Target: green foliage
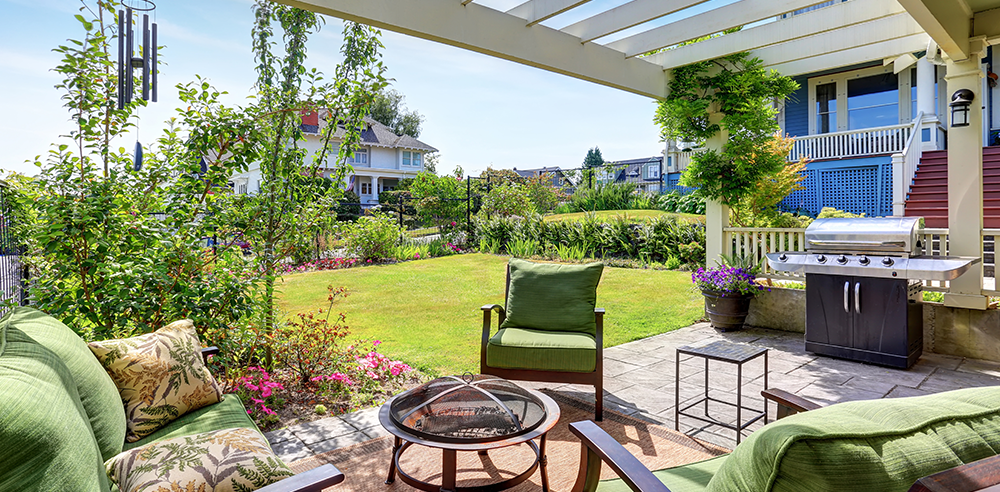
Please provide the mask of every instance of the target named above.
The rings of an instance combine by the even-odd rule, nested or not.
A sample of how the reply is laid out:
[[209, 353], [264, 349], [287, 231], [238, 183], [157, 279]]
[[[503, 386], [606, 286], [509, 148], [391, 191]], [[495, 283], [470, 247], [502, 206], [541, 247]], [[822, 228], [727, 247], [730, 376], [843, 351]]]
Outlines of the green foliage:
[[664, 262], [664, 267], [669, 270], [676, 270], [680, 268], [683, 262], [678, 258], [673, 256], [669, 256]]
[[[636, 200], [636, 187], [634, 183], [624, 182], [613, 182], [603, 185], [599, 185], [594, 188], [578, 188], [569, 201], [560, 211], [564, 213], [581, 212], [605, 210], [626, 210], [639, 208], [648, 209], [656, 208], [650, 196], [641, 200]], [[644, 205], [636, 208], [632, 205]]]
[[732, 255], [720, 255], [720, 258], [715, 261], [717, 266], [723, 266], [740, 269], [748, 273], [756, 275], [759, 272], [760, 266], [756, 258], [752, 256], [733, 253]]
[[[670, 95], [659, 106], [654, 119], [662, 128], [661, 136], [666, 139], [702, 142], [722, 131], [727, 132], [728, 141], [722, 150], [709, 149], [696, 154], [682, 176], [681, 185], [699, 188], [699, 194], [735, 207], [757, 184], [764, 176], [772, 175], [784, 167], [786, 156], [767, 151], [766, 145], [778, 131], [773, 104], [774, 99], [784, 99], [799, 87], [796, 83], [772, 70], [764, 70], [761, 60], [750, 57], [748, 53], [738, 53], [711, 61], [701, 62], [675, 69], [670, 86]], [[713, 113], [721, 114], [721, 121], [713, 117]]]
[[342, 196], [336, 207], [337, 217], [337, 221], [353, 221], [360, 217], [362, 210], [360, 202], [360, 198], [353, 190], [346, 190], [342, 192]]
[[864, 213], [860, 214], [855, 214], [836, 209], [832, 207], [823, 207], [820, 212], [817, 216], [817, 218], [862, 218], [866, 215]]
[[508, 244], [508, 249], [510, 254], [515, 257], [522, 258], [529, 258], [538, 253], [539, 247], [539, 241], [530, 239], [518, 238]]
[[[732, 218], [734, 223], [741, 227], [785, 227], [790, 221], [789, 217], [778, 209], [778, 205], [790, 194], [797, 190], [803, 189], [800, 183], [805, 179], [804, 172], [806, 164], [804, 159], [797, 162], [787, 164], [773, 174], [762, 176], [750, 192], [743, 196], [738, 205], [732, 209]], [[763, 144], [764, 152], [776, 155], [787, 155], [793, 143], [792, 138], [783, 138], [778, 136]]]
[[588, 150], [588, 151], [583, 162], [583, 167], [590, 168], [602, 166], [606, 163], [605, 162], [600, 150], [597, 146], [593, 148]]
[[370, 117], [386, 126], [394, 133], [398, 135], [408, 135], [415, 138], [419, 137], [421, 124], [424, 118], [418, 111], [407, 111], [404, 101], [405, 96], [395, 90], [386, 88], [376, 93], [370, 109]]
[[703, 215], [705, 212], [705, 198], [698, 194], [693, 193], [681, 194], [676, 191], [660, 195], [658, 199], [658, 207], [665, 212], [696, 214]]
[[335, 317], [335, 321], [330, 321], [333, 305], [337, 299], [347, 295], [345, 287], [335, 288], [331, 285], [328, 289], [328, 306], [325, 313], [322, 308], [316, 313], [300, 313], [274, 331], [269, 341], [274, 350], [274, 357], [280, 365], [289, 368], [297, 377], [298, 383], [303, 386], [308, 385], [312, 377], [332, 372], [346, 363], [345, 351], [340, 345], [348, 333], [348, 328], [344, 323], [346, 319], [343, 313]]
[[346, 225], [344, 232], [346, 243], [346, 248], [349, 253], [364, 261], [380, 261], [396, 258], [396, 249], [404, 232], [398, 225], [394, 218], [382, 212], [376, 212], [371, 215], [364, 216], [354, 223]]
[[528, 190], [525, 185], [519, 184], [515, 182], [508, 182], [493, 187], [483, 198], [481, 207], [479, 214], [506, 216], [524, 216], [535, 212], [534, 205], [528, 195]]
[[413, 180], [407, 183], [407, 189], [415, 202], [415, 211], [422, 225], [441, 225], [464, 220], [466, 212], [466, 185], [460, 178], [452, 176], [437, 176], [427, 171], [419, 173]]

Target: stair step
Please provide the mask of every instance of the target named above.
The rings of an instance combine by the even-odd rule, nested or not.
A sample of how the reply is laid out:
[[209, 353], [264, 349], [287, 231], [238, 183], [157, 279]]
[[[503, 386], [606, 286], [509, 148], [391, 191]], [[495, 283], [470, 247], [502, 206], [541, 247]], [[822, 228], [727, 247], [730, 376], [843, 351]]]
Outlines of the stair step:
[[936, 202], [947, 203], [948, 196], [947, 191], [943, 192], [917, 192], [911, 191], [908, 196], [907, 203], [930, 201]]
[[915, 183], [910, 187], [910, 193], [919, 192], [940, 192], [947, 193], [947, 184], [938, 182], [930, 183]]

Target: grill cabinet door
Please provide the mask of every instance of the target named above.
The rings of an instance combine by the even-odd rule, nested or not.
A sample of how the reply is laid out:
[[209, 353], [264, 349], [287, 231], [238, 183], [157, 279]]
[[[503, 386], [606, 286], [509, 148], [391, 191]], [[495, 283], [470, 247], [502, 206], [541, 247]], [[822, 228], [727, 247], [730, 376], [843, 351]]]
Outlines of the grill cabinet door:
[[851, 289], [852, 312], [854, 313], [854, 348], [881, 353], [904, 356], [908, 356], [907, 327], [907, 284], [905, 280], [862, 277], [854, 277]]
[[[806, 341], [845, 347], [853, 347], [853, 326], [854, 322], [853, 293], [854, 278], [849, 276], [814, 274], [808, 274], [806, 282], [806, 308]], [[845, 284], [848, 293], [845, 298]]]

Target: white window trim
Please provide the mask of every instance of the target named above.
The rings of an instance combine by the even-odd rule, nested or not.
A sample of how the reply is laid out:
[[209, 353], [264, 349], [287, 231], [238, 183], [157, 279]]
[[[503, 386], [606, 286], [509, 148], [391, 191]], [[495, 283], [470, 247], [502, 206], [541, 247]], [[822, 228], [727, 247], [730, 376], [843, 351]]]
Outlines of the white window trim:
[[[817, 135], [816, 86], [831, 83], [836, 83], [837, 103], [837, 132], [849, 130], [847, 81], [885, 73], [892, 73], [894, 67], [890, 65], [882, 67], [874, 67], [812, 78], [808, 79], [808, 93], [809, 135]], [[910, 70], [904, 70], [898, 74], [898, 119], [897, 123], [910, 121], [912, 117], [910, 113]]]
[[660, 174], [659, 171], [659, 166], [655, 164], [651, 164], [647, 166], [646, 179], [658, 179]]

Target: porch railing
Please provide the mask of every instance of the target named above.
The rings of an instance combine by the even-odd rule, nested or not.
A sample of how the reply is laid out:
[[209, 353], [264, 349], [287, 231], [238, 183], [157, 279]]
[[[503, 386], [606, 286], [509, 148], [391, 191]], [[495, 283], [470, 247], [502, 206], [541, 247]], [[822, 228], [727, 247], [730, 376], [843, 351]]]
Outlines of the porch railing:
[[795, 141], [788, 157], [788, 161], [796, 161], [802, 158], [815, 159], [831, 159], [871, 155], [900, 153], [904, 150], [914, 128], [912, 124], [908, 123], [899, 125], [795, 137]]
[[696, 151], [695, 150], [689, 151], [680, 151], [674, 150], [667, 153], [671, 161], [671, 165], [667, 172], [683, 172], [689, 165], [693, 155]]
[[[732, 227], [724, 229], [725, 254], [755, 258], [760, 266], [758, 277], [781, 280], [805, 281], [805, 275], [774, 271], [768, 264], [764, 255], [771, 252], [790, 251], [805, 251], [804, 228], [744, 228]], [[1000, 296], [996, 282], [995, 239], [1000, 236], [1000, 229], [982, 229], [983, 249], [983, 276], [982, 295]], [[948, 228], [924, 228], [918, 238], [923, 255], [949, 255]], [[924, 280], [923, 284], [924, 290], [947, 292], [950, 287], [949, 282]]]
[[893, 214], [900, 216], [904, 215], [905, 204], [908, 193], [922, 155], [923, 142], [916, 137], [921, 134], [919, 130], [924, 116], [921, 111], [913, 121], [909, 137], [902, 152], [893, 154], [892, 159], [893, 181]]

